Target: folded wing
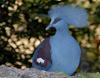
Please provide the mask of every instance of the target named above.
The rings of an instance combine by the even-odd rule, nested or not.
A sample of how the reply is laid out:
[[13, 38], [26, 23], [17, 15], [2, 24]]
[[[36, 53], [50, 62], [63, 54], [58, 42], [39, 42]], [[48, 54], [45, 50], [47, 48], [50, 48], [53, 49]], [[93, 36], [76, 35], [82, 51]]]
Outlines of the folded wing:
[[50, 38], [45, 39], [40, 45], [39, 45], [34, 53], [32, 60], [32, 67], [33, 67], [43, 70], [47, 70], [51, 67], [52, 63], [51, 56], [51, 47], [49, 42]]

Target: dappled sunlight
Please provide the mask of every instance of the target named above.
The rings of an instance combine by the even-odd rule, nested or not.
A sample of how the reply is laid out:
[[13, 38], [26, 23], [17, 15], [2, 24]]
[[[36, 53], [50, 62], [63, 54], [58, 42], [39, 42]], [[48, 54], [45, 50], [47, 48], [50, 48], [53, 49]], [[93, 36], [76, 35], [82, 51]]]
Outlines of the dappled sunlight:
[[[23, 67], [23, 64], [20, 60], [20, 59], [25, 60], [26, 58], [31, 58], [26, 61], [30, 62], [28, 63], [32, 63], [32, 61], [31, 57], [29, 56], [25, 56], [28, 55], [33, 54], [36, 47], [43, 41], [43, 37], [39, 37], [39, 39], [38, 39], [34, 37], [29, 38], [31, 39], [25, 38], [18, 38], [18, 36], [13, 34], [12, 34], [10, 38], [8, 39], [8, 43], [6, 48], [5, 49], [8, 48], [6, 49], [9, 50], [11, 49], [8, 49], [10, 47], [12, 47], [15, 51], [16, 52], [20, 54], [21, 56], [20, 55], [18, 62], [16, 59], [15, 65], [21, 66], [22, 69], [26, 68], [25, 64]], [[8, 66], [12, 66], [12, 64], [8, 62], [8, 63], [5, 64]], [[3, 39], [5, 39], [4, 37]], [[18, 58], [17, 57], [17, 59], [18, 59]]]
[[[8, 40], [8, 46], [9, 46], [15, 49], [16, 52], [28, 54], [32, 54], [34, 50], [34, 48], [36, 48], [40, 43], [43, 39], [42, 37], [41, 40], [37, 39], [33, 37], [29, 38], [31, 39], [25, 38], [18, 38], [17, 35], [13, 35], [15, 34], [11, 35], [11, 36]], [[3, 39], [6, 39], [2, 37], [4, 36], [2, 36], [0, 37]]]

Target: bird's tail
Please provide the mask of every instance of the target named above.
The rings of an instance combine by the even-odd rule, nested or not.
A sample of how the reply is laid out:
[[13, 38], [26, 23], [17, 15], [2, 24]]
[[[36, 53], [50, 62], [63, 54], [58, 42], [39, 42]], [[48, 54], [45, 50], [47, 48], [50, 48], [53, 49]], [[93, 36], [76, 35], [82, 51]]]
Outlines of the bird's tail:
[[51, 11], [50, 9], [48, 13], [51, 19], [58, 17], [63, 19], [67, 24], [71, 24], [76, 26], [77, 27], [81, 27], [79, 28], [84, 27], [87, 25], [88, 15], [85, 9], [82, 8], [77, 6], [69, 5], [66, 5], [62, 6], [58, 6], [51, 8]]

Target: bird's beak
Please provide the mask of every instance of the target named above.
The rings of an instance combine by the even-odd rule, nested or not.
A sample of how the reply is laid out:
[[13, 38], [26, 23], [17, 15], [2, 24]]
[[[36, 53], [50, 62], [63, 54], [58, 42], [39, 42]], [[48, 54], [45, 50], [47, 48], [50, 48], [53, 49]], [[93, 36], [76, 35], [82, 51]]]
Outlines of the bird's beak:
[[50, 29], [52, 26], [53, 25], [48, 25], [46, 28], [46, 30]]

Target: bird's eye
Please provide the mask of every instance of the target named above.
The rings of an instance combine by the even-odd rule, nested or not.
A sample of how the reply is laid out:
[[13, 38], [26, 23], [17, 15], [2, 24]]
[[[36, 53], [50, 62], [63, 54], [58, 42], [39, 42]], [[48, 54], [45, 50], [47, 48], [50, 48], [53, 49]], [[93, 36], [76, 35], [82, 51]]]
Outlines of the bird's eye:
[[58, 23], [57, 22], [61, 20], [60, 18], [56, 18], [53, 23], [54, 24]]

